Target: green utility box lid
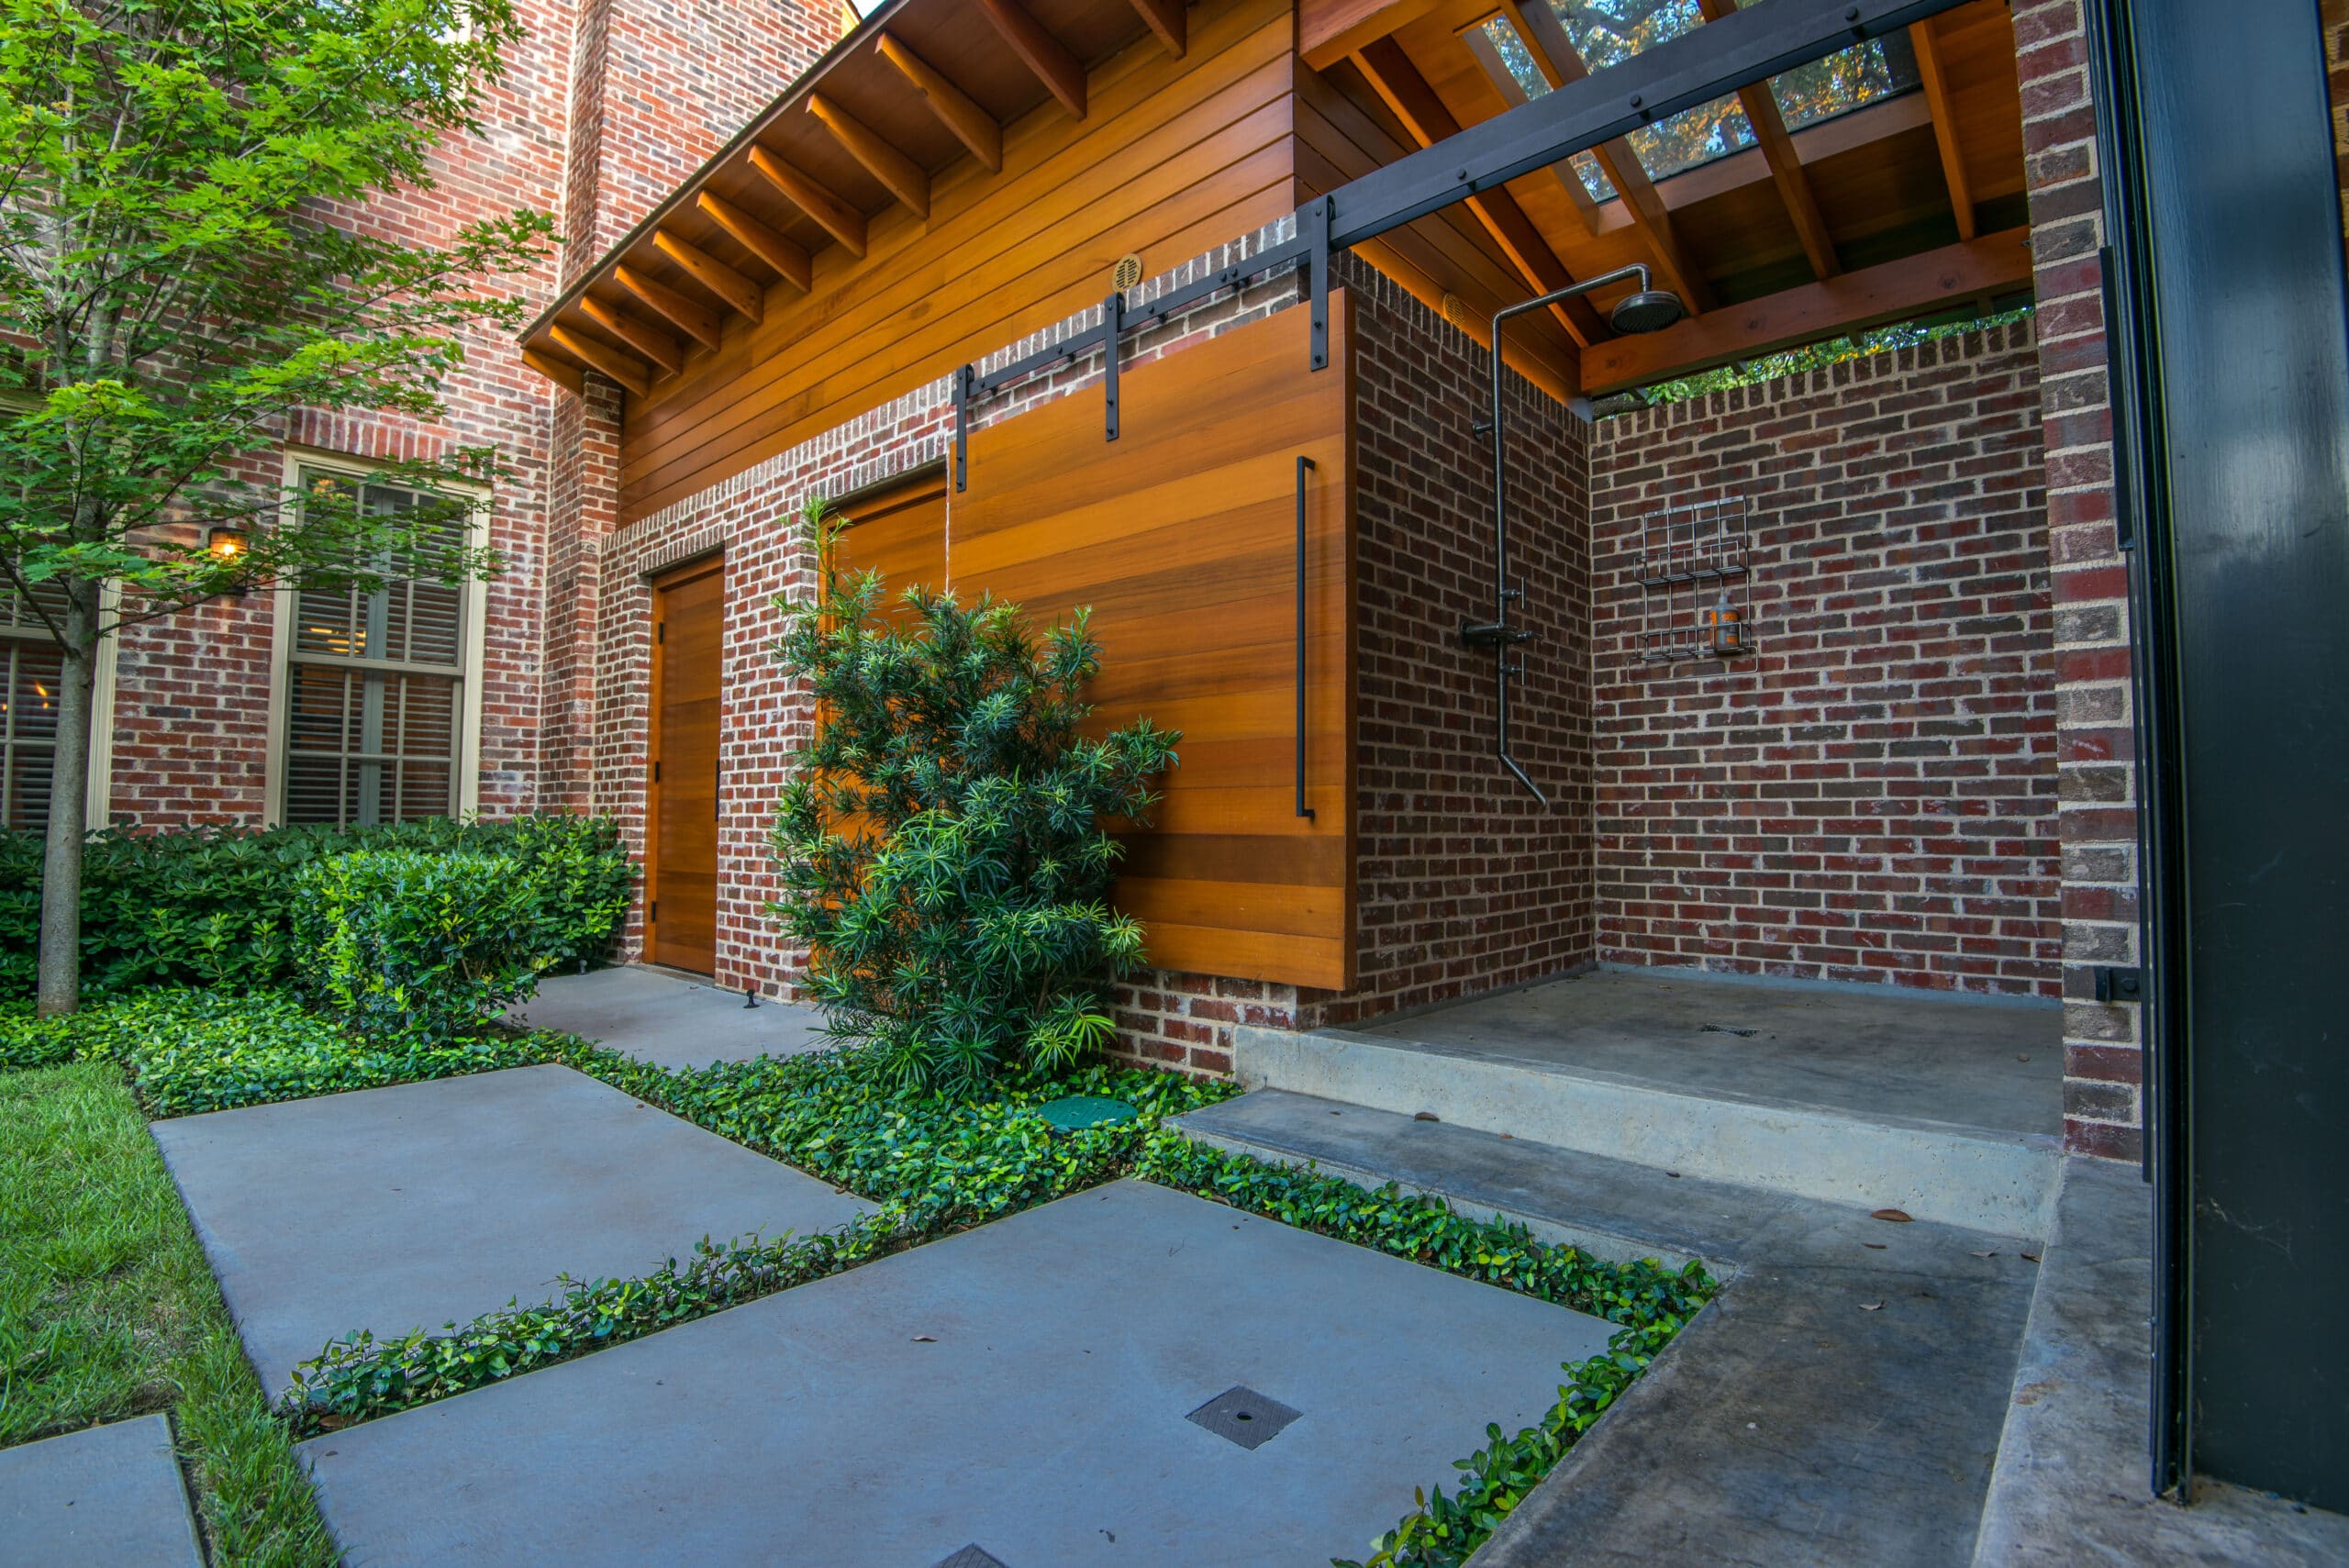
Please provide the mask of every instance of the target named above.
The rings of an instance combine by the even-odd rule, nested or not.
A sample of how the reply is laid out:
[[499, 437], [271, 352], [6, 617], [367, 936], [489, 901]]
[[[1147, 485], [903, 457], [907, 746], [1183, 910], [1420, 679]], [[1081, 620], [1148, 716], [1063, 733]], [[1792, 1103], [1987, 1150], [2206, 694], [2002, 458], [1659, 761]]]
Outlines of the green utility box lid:
[[1085, 1095], [1071, 1095], [1047, 1102], [1039, 1107], [1039, 1113], [1057, 1130], [1071, 1131], [1098, 1125], [1131, 1119], [1138, 1115], [1137, 1107], [1129, 1103], [1116, 1098]]

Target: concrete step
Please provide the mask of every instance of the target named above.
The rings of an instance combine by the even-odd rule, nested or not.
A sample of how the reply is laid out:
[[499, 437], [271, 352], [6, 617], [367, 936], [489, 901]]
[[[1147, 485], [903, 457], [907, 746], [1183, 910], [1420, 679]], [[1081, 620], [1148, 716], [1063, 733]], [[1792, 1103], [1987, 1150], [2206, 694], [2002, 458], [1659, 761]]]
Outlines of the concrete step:
[[1898, 1207], [1919, 1218], [2011, 1236], [2043, 1237], [2052, 1213], [2062, 1161], [2060, 1140], [2047, 1135], [1954, 1125], [1750, 1095], [1699, 1095], [1620, 1073], [1553, 1063], [1532, 1065], [1408, 1040], [1336, 1030], [1304, 1032], [1243, 1027], [1235, 1030], [1235, 1072], [1242, 1084], [1408, 1116], [1431, 1112], [1443, 1124], [1678, 1173], [1680, 1177], [1862, 1208]]
[[1474, 1568], [1540, 1568], [1568, 1562], [1616, 1568], [1695, 1562], [1798, 1568], [1849, 1563], [1967, 1568], [2037, 1270], [2028, 1242], [1931, 1222], [1891, 1225], [1855, 1207], [1699, 1177], [1388, 1111], [1264, 1088], [1179, 1118], [1189, 1137], [1264, 1159], [1303, 1163], [1373, 1186], [1390, 1181], [1443, 1197], [1466, 1215], [1498, 1214], [1604, 1256], [1676, 1262], [1694, 1254], [1728, 1283], [1720, 1295], [1478, 1552]]

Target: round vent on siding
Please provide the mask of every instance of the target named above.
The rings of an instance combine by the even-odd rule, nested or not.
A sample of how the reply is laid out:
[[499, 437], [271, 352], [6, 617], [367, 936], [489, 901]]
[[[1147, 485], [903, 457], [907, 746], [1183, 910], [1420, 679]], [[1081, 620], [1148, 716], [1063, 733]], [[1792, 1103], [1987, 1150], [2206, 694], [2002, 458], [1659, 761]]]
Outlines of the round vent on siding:
[[1113, 288], [1121, 293], [1130, 290], [1140, 284], [1143, 277], [1142, 263], [1139, 255], [1130, 253], [1120, 258], [1115, 264], [1113, 272]]
[[1478, 337], [1477, 323], [1465, 304], [1457, 295], [1448, 292], [1442, 297], [1441, 311], [1443, 319], [1457, 329], [1473, 338]]

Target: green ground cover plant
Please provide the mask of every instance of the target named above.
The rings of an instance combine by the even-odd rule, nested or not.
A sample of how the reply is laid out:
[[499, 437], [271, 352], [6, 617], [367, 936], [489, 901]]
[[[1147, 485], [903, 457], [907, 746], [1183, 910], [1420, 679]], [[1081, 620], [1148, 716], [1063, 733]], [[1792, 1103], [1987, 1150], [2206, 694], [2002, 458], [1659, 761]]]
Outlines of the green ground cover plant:
[[983, 595], [972, 604], [913, 584], [886, 614], [877, 571], [843, 577], [832, 567], [835, 522], [817, 499], [802, 517], [822, 562], [819, 595], [779, 602], [787, 620], [777, 651], [785, 669], [807, 682], [819, 715], [813, 740], [795, 753], [771, 840], [784, 895], [771, 908], [788, 934], [810, 951], [808, 983], [838, 1038], [863, 1045], [861, 1060], [896, 1087], [972, 1094], [1006, 1063], [1066, 1069], [1106, 1043], [1113, 1033], [1105, 987], [1142, 962], [1142, 929], [1107, 903], [1120, 851], [1103, 821], [1145, 822], [1179, 738], [1142, 719], [1095, 738], [1082, 731], [1093, 710], [1082, 695], [1101, 663], [1085, 609], [1039, 633], [1016, 606]]
[[168, 1411], [215, 1562], [327, 1568], [337, 1561], [284, 1425], [274, 1418], [244, 1357], [210, 1272], [137, 1102], [116, 1069], [101, 1062], [69, 1062], [0, 1075], [0, 1447], [160, 1410]]
[[[269, 987], [292, 980], [297, 951], [293, 929], [299, 879], [307, 867], [331, 856], [357, 850], [399, 850], [435, 854], [462, 851], [495, 856], [533, 890], [536, 917], [549, 934], [552, 962], [600, 958], [631, 896], [635, 873], [615, 824], [607, 818], [546, 815], [493, 822], [437, 817], [371, 828], [201, 828], [158, 834], [110, 829], [90, 835], [83, 858], [82, 940], [84, 995], [111, 996], [155, 986]], [[40, 906], [43, 846], [40, 833], [0, 830], [0, 999], [28, 998], [32, 992]]]
[[[115, 1062], [155, 1114], [175, 1115], [539, 1062], [563, 1064], [876, 1202], [878, 1212], [816, 1235], [708, 1240], [635, 1279], [562, 1279], [551, 1302], [508, 1305], [464, 1324], [382, 1340], [363, 1332], [329, 1345], [279, 1398], [281, 1428], [303, 1436], [378, 1418], [631, 1340], [1120, 1177], [1132, 1176], [1599, 1317], [1619, 1326], [1607, 1352], [1565, 1367], [1557, 1402], [1540, 1423], [1511, 1436], [1493, 1427], [1486, 1448], [1460, 1462], [1455, 1490], [1421, 1489], [1410, 1512], [1375, 1542], [1361, 1568], [1449, 1568], [1463, 1562], [1715, 1292], [1702, 1267], [1611, 1262], [1536, 1240], [1522, 1227], [1461, 1215], [1435, 1197], [1360, 1186], [1308, 1167], [1272, 1164], [1188, 1141], [1168, 1119], [1238, 1092], [1231, 1084], [1100, 1064], [1060, 1074], [1020, 1066], [996, 1076], [981, 1094], [959, 1096], [897, 1089], [837, 1051], [678, 1071], [651, 1065], [566, 1034], [493, 1032], [441, 1046], [373, 1046], [279, 994], [243, 997], [191, 992], [149, 994], [60, 1019], [0, 1018], [0, 1067], [71, 1062], [68, 1071], [103, 1073]], [[1138, 1107], [1135, 1119], [1056, 1132], [1038, 1111], [1046, 1100], [1072, 1094], [1123, 1098]]]

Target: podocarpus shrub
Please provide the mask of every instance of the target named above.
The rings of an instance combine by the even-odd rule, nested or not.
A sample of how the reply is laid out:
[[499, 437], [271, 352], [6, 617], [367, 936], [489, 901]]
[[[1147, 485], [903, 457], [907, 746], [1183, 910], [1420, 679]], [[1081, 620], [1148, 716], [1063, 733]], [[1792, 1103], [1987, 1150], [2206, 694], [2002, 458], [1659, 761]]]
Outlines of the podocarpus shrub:
[[335, 1010], [363, 1036], [437, 1044], [476, 1029], [504, 1006], [533, 991], [537, 973], [555, 960], [560, 943], [551, 933], [534, 881], [504, 857], [461, 851], [437, 854], [409, 850], [358, 851], [314, 862], [300, 873], [295, 915], [301, 986], [313, 1002]]
[[772, 908], [811, 953], [809, 981], [836, 1036], [867, 1047], [863, 1057], [892, 1085], [969, 1092], [1005, 1062], [1063, 1068], [1110, 1036], [1104, 987], [1141, 961], [1141, 929], [1107, 906], [1119, 849], [1101, 825], [1105, 817], [1142, 820], [1179, 737], [1141, 720], [1093, 740], [1081, 732], [1092, 710], [1081, 695], [1101, 662], [1085, 610], [1038, 635], [1015, 605], [906, 588], [901, 616], [882, 615], [883, 579], [874, 572], [842, 579], [831, 567], [830, 526], [818, 503], [805, 519], [818, 541], [822, 597], [781, 604], [788, 621], [778, 657], [811, 685], [818, 714], [814, 740], [795, 757], [772, 840], [785, 894]]
[[[358, 849], [401, 848], [437, 853], [459, 849], [506, 857], [532, 880], [561, 962], [602, 955], [631, 897], [635, 870], [609, 819], [549, 815], [491, 822], [440, 817], [366, 828], [206, 828], [156, 833], [108, 829], [93, 835], [85, 847], [83, 895], [83, 994], [88, 996], [117, 995], [149, 986], [264, 987], [290, 981], [294, 969], [293, 915], [296, 879], [303, 868], [322, 857]], [[36, 832], [0, 832], [0, 1001], [31, 995], [40, 894], [41, 837]]]

